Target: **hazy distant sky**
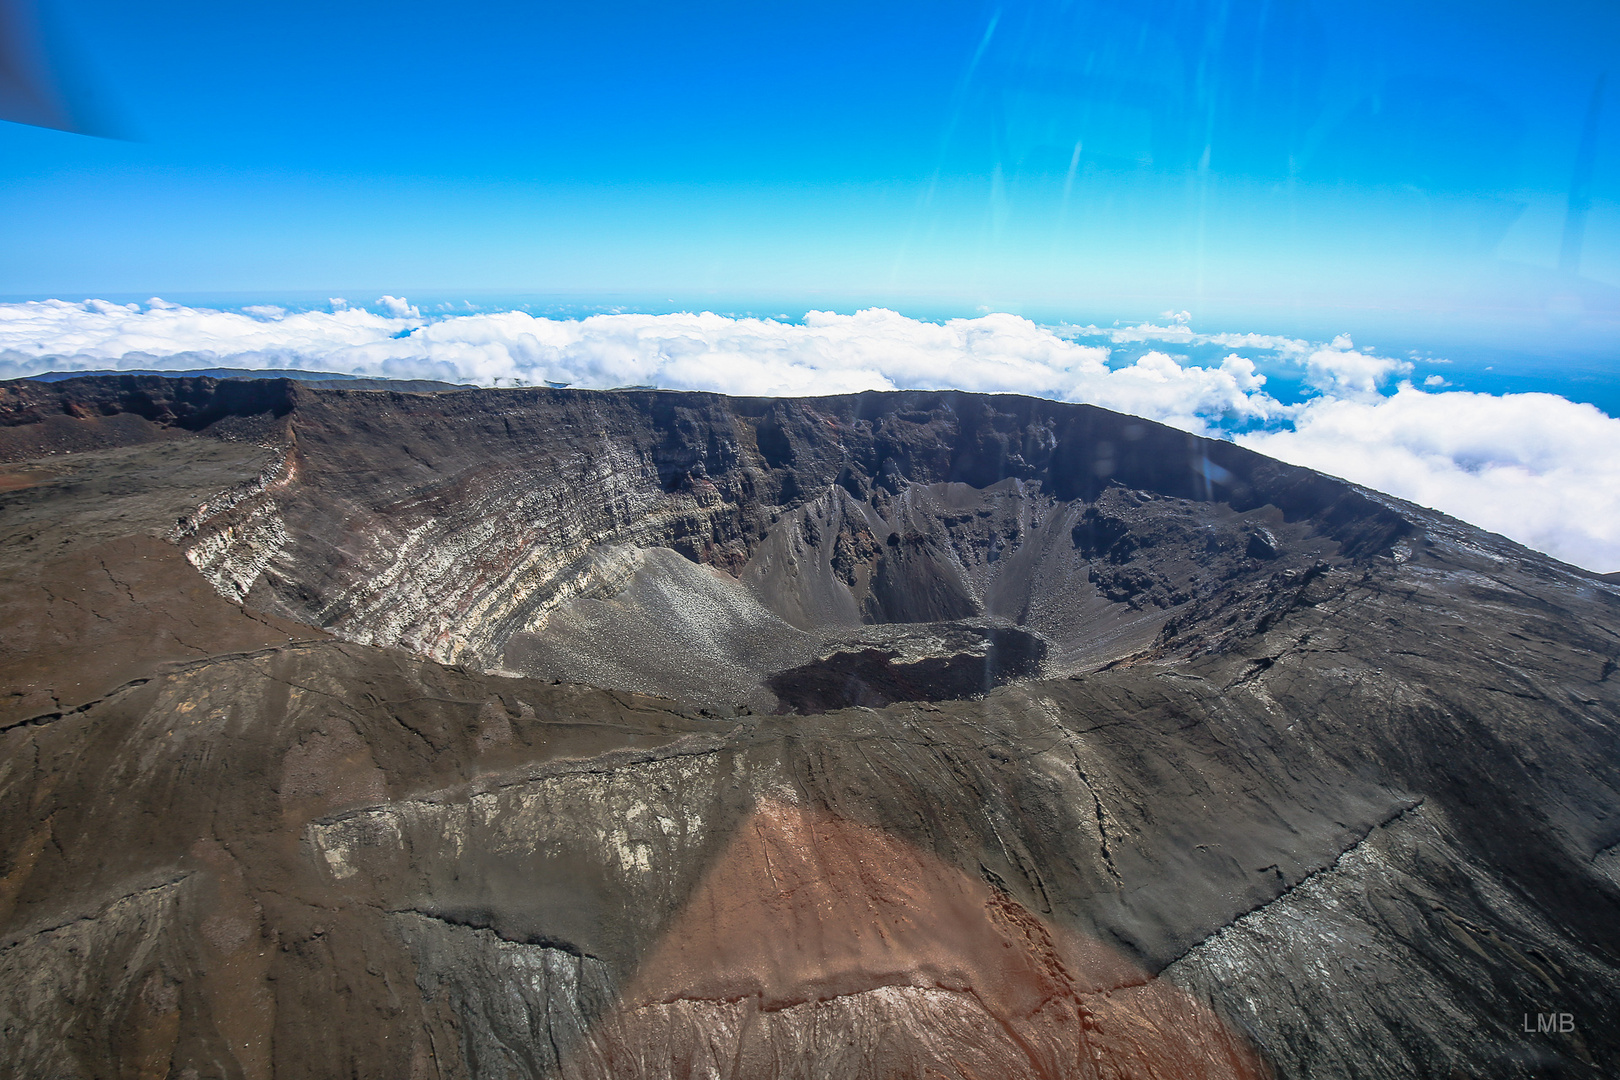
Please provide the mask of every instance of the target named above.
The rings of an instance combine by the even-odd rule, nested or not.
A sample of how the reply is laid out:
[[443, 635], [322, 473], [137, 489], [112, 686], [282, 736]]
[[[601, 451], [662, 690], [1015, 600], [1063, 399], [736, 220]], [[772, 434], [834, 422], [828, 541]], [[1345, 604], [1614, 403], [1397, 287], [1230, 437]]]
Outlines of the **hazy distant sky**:
[[0, 123], [0, 294], [15, 296], [323, 291], [566, 293], [740, 308], [751, 303], [965, 313], [981, 309], [1103, 318], [1111, 308], [1405, 313], [1421, 319], [1612, 333], [1620, 306], [1620, 70], [1612, 74], [1588, 161], [1590, 203], [1578, 265], [1558, 265], [1593, 87], [1620, 50], [1620, 4], [1163, 0], [1056, 3], [449, 4], [54, 0], [44, 11], [58, 49], [129, 142]]

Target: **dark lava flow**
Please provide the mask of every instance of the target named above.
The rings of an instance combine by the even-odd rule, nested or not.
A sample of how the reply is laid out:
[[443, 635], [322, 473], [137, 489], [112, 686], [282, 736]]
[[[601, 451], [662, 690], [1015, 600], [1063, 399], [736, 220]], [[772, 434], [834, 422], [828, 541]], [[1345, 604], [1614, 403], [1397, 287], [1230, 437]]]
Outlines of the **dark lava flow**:
[[1010, 680], [1038, 673], [1047, 648], [1043, 639], [1019, 629], [998, 627], [987, 630], [982, 649], [904, 662], [899, 651], [871, 648], [853, 652], [841, 651], [813, 662], [776, 673], [769, 678], [768, 686], [779, 697], [781, 712], [820, 713], [853, 706], [879, 708], [896, 702], [976, 699]]
[[1620, 1074], [1620, 836], [1620, 586], [1425, 509], [1245, 450], [1100, 409], [1008, 396], [913, 392], [789, 400], [518, 389], [434, 394], [130, 376], [0, 385], [0, 1075], [23, 1078], [858, 1079], [1604, 1077]]

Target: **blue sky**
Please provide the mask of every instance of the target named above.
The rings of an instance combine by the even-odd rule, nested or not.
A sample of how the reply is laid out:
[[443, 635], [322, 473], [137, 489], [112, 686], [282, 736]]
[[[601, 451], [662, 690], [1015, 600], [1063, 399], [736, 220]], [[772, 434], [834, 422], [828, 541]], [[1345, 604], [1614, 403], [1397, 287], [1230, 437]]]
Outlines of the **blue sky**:
[[595, 5], [374, 3], [249, 5], [49, 0], [43, 20], [73, 76], [125, 142], [0, 123], [0, 296], [493, 292], [736, 309], [884, 304], [923, 315], [1011, 309], [1047, 319], [1135, 316], [1180, 306], [1229, 323], [1289, 322], [1320, 331], [1413, 325], [1415, 336], [1563, 337], [1589, 355], [1614, 342], [1620, 281], [1620, 72], [1599, 116], [1579, 273], [1558, 272], [1568, 199], [1594, 86], [1620, 41], [1620, 5], [1258, 2]]

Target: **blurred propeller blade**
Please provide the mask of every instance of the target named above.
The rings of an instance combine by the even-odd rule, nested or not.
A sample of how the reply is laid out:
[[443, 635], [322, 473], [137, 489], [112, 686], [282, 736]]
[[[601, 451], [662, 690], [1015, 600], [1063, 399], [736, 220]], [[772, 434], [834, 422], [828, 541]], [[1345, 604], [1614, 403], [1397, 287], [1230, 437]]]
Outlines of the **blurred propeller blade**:
[[113, 135], [92, 106], [93, 98], [81, 81], [68, 77], [71, 68], [59, 51], [49, 47], [35, 0], [0, 0], [0, 120], [88, 135], [105, 136]]

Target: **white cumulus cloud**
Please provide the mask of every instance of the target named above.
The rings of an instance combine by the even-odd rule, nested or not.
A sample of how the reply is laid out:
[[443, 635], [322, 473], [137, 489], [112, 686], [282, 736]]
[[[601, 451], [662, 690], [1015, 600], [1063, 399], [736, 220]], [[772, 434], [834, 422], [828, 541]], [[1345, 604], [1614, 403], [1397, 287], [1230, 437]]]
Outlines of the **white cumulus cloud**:
[[1326, 394], [1365, 397], [1377, 394], [1379, 389], [1392, 375], [1410, 373], [1412, 365], [1408, 362], [1380, 356], [1369, 352], [1356, 350], [1349, 335], [1340, 335], [1326, 346], [1315, 349], [1306, 358], [1306, 382]]
[[1213, 368], [1182, 365], [1164, 352], [1150, 352], [1129, 365], [1112, 371], [1107, 347], [1076, 343], [1017, 315], [997, 314], [934, 324], [876, 308], [849, 315], [810, 311], [800, 323], [702, 314], [610, 314], [576, 320], [535, 317], [517, 310], [422, 319], [417, 308], [398, 297], [382, 297], [387, 314], [334, 305], [333, 311], [282, 312], [259, 307], [236, 312], [169, 306], [52, 301], [0, 305], [0, 375], [26, 375], [48, 366], [66, 370], [111, 367], [279, 366], [382, 376], [432, 378], [485, 385], [552, 382], [592, 388], [643, 385], [747, 395], [805, 395], [905, 388], [947, 388], [1024, 394], [1099, 404], [1204, 432], [1228, 422], [1267, 421], [1287, 411], [1266, 392], [1252, 362], [1236, 356]]
[[1391, 397], [1373, 400], [1324, 397], [1307, 403], [1296, 415], [1293, 429], [1237, 436], [1238, 442], [1267, 455], [1336, 475], [1466, 520], [1577, 565], [1601, 571], [1620, 570], [1620, 421], [1591, 406], [1543, 393], [1492, 395], [1456, 391], [1430, 394], [1404, 383]]
[[418, 308], [410, 304], [403, 298], [385, 295], [378, 299], [377, 304], [390, 315], [397, 318], [420, 318], [420, 313]]

